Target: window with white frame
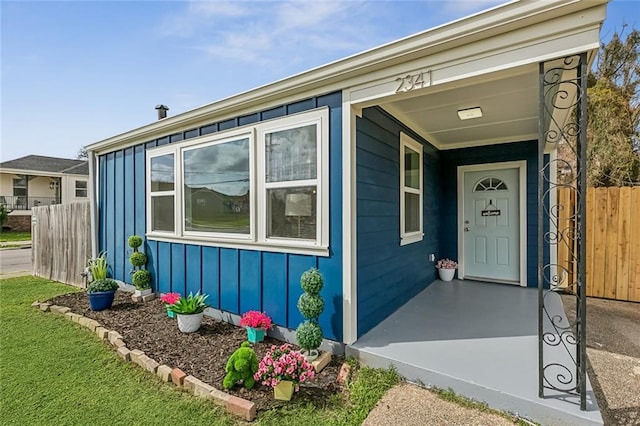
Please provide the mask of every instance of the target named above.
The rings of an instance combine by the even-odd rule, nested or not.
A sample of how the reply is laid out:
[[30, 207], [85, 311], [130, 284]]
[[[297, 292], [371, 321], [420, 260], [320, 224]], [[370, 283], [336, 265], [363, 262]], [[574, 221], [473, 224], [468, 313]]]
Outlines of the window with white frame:
[[264, 186], [266, 201], [266, 238], [298, 239], [315, 241], [317, 235], [318, 179], [318, 165], [319, 123], [293, 126], [295, 127], [266, 131], [262, 134], [265, 163]]
[[77, 180], [75, 182], [75, 197], [78, 198], [86, 198], [87, 196], [87, 181]]
[[423, 164], [422, 158], [423, 152], [423, 148], [421, 144], [403, 133], [401, 133], [400, 142], [400, 227], [401, 245], [421, 241], [423, 237]]
[[328, 108], [322, 108], [180, 142], [147, 150], [148, 178], [148, 236], [153, 239], [201, 242], [224, 247], [244, 247], [307, 254], [328, 255], [328, 192], [322, 189], [328, 189]]
[[150, 216], [149, 227], [150, 232], [173, 233], [175, 229], [175, 153], [154, 153], [154, 156], [149, 156], [148, 161], [149, 214]]
[[246, 136], [216, 141], [209, 144], [186, 148], [182, 152], [184, 227], [184, 232], [249, 235], [251, 230], [251, 198], [250, 189], [251, 185], [250, 172], [251, 156], [250, 137]]

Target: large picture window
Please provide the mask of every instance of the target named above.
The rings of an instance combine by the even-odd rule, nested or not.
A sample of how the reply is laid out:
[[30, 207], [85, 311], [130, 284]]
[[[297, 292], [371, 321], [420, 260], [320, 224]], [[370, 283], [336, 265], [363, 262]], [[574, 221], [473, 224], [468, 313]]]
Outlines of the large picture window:
[[251, 209], [250, 192], [250, 139], [247, 137], [235, 140], [219, 142], [208, 146], [191, 148], [183, 150], [184, 214], [184, 231], [239, 234], [250, 234]]
[[187, 241], [226, 247], [249, 247], [265, 250], [321, 255], [328, 255], [328, 193], [322, 189], [328, 187], [328, 108], [320, 109], [197, 138], [148, 150], [148, 236], [153, 239], [168, 241]]
[[400, 184], [400, 215], [401, 245], [421, 241], [423, 237], [423, 209], [422, 205], [423, 195], [423, 171], [422, 154], [423, 150], [422, 145], [405, 134], [401, 132], [400, 143], [400, 163], [401, 167]]

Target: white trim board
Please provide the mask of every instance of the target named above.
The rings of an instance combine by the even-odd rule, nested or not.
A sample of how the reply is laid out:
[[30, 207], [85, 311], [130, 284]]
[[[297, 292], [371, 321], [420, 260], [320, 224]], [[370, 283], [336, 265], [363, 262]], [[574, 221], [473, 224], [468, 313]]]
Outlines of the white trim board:
[[[520, 281], [518, 284], [523, 287], [527, 287], [527, 196], [526, 192], [527, 184], [526, 178], [527, 162], [525, 159], [520, 161], [497, 162], [460, 166], [457, 169], [457, 210], [458, 208], [457, 221], [458, 255], [458, 275], [459, 279], [465, 279], [464, 263], [464, 173], [471, 171], [481, 171], [509, 169], [515, 168], [519, 170], [519, 189], [520, 231], [519, 235], [520, 239]], [[495, 282], [501, 282], [498, 280], [491, 280]]]

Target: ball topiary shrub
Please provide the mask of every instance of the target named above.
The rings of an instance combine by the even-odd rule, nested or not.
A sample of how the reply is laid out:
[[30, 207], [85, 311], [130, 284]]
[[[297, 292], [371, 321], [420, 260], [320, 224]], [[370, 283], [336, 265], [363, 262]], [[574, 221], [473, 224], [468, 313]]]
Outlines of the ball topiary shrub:
[[319, 294], [323, 287], [323, 278], [319, 271], [315, 268], [311, 268], [303, 273], [301, 277], [301, 286], [304, 292], [299, 298], [297, 304], [297, 308], [306, 320], [297, 327], [296, 334], [296, 339], [298, 343], [307, 353], [309, 359], [317, 358], [317, 348], [321, 345], [323, 337], [323, 333], [318, 321], [321, 314], [324, 308], [324, 300]]
[[144, 266], [147, 262], [147, 258], [145, 254], [141, 252], [135, 252], [131, 254], [130, 259], [129, 259], [132, 266], [139, 268]]
[[298, 326], [296, 333], [296, 339], [301, 348], [302, 348], [306, 351], [310, 352], [317, 349], [321, 344], [323, 339], [323, 335], [322, 330], [318, 323], [314, 322], [309, 319]]
[[298, 300], [297, 307], [300, 312], [305, 318], [309, 319], [313, 318], [317, 319], [323, 311], [324, 307], [324, 302], [321, 296], [315, 294], [307, 293], [303, 293]]
[[151, 275], [149, 271], [143, 269], [147, 262], [147, 257], [144, 253], [139, 251], [138, 248], [143, 244], [143, 238], [137, 235], [132, 235], [127, 240], [128, 244], [132, 249], [133, 251], [129, 258], [130, 262], [133, 267], [132, 274], [132, 282], [137, 290], [143, 290], [151, 288]]
[[135, 250], [134, 251], [142, 245], [143, 241], [142, 237], [137, 235], [133, 235], [128, 238], [128, 246]]
[[149, 271], [140, 269], [133, 273], [132, 280], [134, 286], [138, 289], [145, 289], [150, 288], [151, 280], [151, 275]]

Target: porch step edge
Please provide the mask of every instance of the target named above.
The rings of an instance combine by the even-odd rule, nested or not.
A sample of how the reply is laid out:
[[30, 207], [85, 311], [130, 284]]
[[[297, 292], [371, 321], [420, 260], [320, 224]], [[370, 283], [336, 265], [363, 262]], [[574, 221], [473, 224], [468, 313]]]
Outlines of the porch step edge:
[[[354, 346], [348, 345], [345, 351], [346, 356], [358, 359], [361, 364], [375, 368], [389, 368], [393, 366], [399, 374], [405, 378], [408, 382], [421, 384], [442, 389], [451, 389], [457, 394], [486, 404], [491, 408], [503, 411], [544, 424], [575, 426], [600, 426], [604, 424], [599, 410], [583, 412], [569, 412], [550, 406], [541, 404], [543, 400], [532, 400], [461, 379], [442, 373], [391, 359]], [[595, 397], [591, 396], [595, 402]]]

